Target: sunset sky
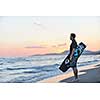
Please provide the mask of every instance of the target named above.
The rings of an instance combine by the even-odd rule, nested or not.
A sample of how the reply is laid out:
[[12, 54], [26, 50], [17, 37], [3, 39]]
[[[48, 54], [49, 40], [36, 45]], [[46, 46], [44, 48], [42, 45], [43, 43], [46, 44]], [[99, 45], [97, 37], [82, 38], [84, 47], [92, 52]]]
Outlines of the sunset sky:
[[46, 17], [40, 16], [42, 17], [36, 16], [35, 17], [29, 16], [16, 16], [10, 17], [10, 16], [8, 17], [0, 17], [0, 56], [24, 56], [36, 54], [43, 54], [48, 53], [61, 52], [69, 49], [70, 41], [69, 39], [70, 33], [76, 33], [76, 39], [78, 43], [82, 41], [83, 42], [87, 45], [87, 49], [90, 50], [95, 51], [100, 50], [100, 17], [95, 17], [97, 16], [91, 17], [92, 16], [84, 17], [78, 17], [72, 16], [74, 17], [66, 16], [65, 17], [59, 16], [52, 16]]

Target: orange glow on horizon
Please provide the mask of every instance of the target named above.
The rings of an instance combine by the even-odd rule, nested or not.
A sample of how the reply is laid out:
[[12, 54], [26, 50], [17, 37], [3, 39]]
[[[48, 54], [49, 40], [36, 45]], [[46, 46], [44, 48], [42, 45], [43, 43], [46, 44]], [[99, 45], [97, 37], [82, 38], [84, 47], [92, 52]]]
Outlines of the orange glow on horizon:
[[[64, 45], [66, 46], [60, 46], [62, 47], [58, 46], [56, 47], [55, 45], [55, 47], [52, 45], [48, 45], [46, 44], [41, 46], [44, 46], [44, 48], [26, 48], [24, 47], [26, 46], [22, 47], [24, 45], [19, 44], [21, 45], [17, 45], [5, 44], [0, 44], [1, 45], [0, 50], [0, 56], [25, 56], [37, 54], [41, 54], [52, 53], [60, 53], [66, 50], [70, 50], [69, 49], [70, 44]], [[95, 51], [100, 50], [97, 43], [95, 42], [91, 43], [93, 42], [89, 42], [85, 45], [87, 45], [87, 49], [86, 47], [87, 50]]]

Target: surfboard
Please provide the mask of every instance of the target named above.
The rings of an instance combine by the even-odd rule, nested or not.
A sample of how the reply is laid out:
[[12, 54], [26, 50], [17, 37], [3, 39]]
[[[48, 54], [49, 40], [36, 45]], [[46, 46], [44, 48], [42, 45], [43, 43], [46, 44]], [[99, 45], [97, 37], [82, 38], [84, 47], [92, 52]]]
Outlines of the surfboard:
[[75, 50], [73, 56], [71, 60], [68, 59], [68, 56], [66, 57], [62, 63], [59, 68], [62, 72], [66, 72], [69, 68], [73, 66], [74, 62], [76, 62], [80, 56], [83, 52], [86, 47], [86, 45], [82, 42], [80, 43], [79, 44]]

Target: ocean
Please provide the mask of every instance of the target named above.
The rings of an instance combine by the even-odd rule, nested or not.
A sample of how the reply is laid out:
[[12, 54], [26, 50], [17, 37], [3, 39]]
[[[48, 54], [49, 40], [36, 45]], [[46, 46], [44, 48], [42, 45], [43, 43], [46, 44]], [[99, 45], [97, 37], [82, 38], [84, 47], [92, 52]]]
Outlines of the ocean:
[[[50, 77], [56, 76], [62, 74], [64, 73], [60, 71], [59, 68], [60, 65], [66, 56], [67, 55], [36, 55], [38, 56], [32, 55], [34, 56], [20, 57], [0, 57], [0, 83], [34, 83]], [[95, 64], [99, 62], [100, 62], [100, 55], [81, 55], [81, 56], [78, 60], [78, 67], [83, 67], [89, 65]], [[70, 69], [67, 71], [71, 71], [71, 69]]]

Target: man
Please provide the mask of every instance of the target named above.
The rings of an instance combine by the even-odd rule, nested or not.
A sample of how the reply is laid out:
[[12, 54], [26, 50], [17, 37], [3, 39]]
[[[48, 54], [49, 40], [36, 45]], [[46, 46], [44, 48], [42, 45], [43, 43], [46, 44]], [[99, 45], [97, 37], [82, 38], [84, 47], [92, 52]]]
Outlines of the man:
[[70, 64], [70, 66], [73, 70], [74, 76], [75, 76], [75, 80], [72, 81], [78, 81], [78, 76], [77, 63], [77, 59], [76, 59], [72, 62], [71, 62], [74, 52], [77, 47], [77, 43], [75, 39], [76, 35], [73, 33], [70, 34], [70, 39], [72, 42], [70, 46], [70, 52], [68, 56], [68, 59], [71, 61], [69, 62], [73, 64]]

